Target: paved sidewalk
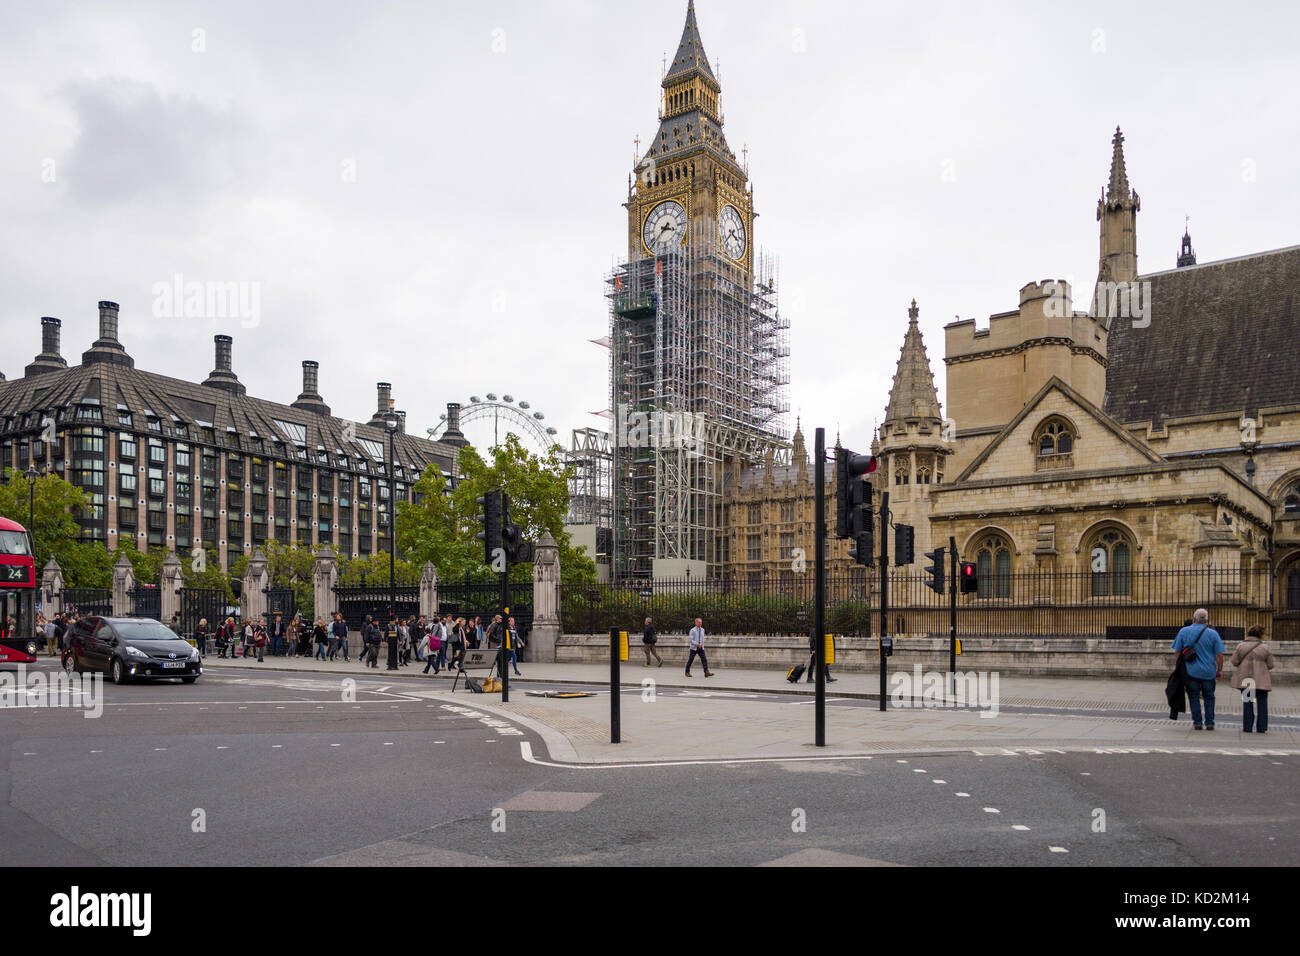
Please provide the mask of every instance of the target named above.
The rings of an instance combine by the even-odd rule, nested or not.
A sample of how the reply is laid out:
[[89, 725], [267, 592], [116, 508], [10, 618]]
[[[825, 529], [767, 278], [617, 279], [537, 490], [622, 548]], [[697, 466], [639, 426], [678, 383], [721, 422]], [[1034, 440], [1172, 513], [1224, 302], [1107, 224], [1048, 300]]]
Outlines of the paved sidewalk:
[[[1062, 678], [1004, 677], [999, 680], [1000, 706], [1146, 711], [1167, 716], [1163, 681]], [[670, 666], [647, 668], [638, 663], [623, 663], [620, 678], [625, 689], [653, 680], [658, 688], [689, 688], [703, 692], [734, 691], [811, 697], [814, 685], [802, 681], [796, 685], [786, 682], [784, 671], [741, 669], [718, 671], [709, 679], [697, 665], [691, 677]], [[204, 661], [205, 669], [283, 670], [346, 674], [393, 674], [386, 670], [386, 658], [381, 655], [378, 669], [363, 668], [354, 657], [350, 663], [268, 656], [264, 662], [222, 659], [210, 654]], [[524, 662], [520, 667], [522, 678], [512, 676], [512, 686], [526, 687], [529, 682], [561, 682], [609, 689], [609, 668], [607, 664], [540, 664]], [[846, 672], [827, 686], [828, 697], [879, 700], [879, 673]], [[1287, 685], [1273, 689], [1269, 701], [1270, 716], [1300, 717], [1300, 685]], [[1216, 695], [1216, 712], [1241, 717], [1241, 697], [1223, 680]], [[398, 671], [395, 676], [420, 677], [425, 664], [414, 662]], [[900, 672], [913, 677], [913, 669], [889, 669], [890, 684]], [[446, 670], [440, 676], [426, 675], [426, 680], [452, 682]]]
[[[925, 706], [881, 710], [861, 700], [879, 698], [876, 675], [848, 674], [828, 687], [827, 748], [814, 748], [811, 686], [786, 684], [783, 673], [738, 670], [688, 678], [674, 669], [624, 666], [624, 688], [642, 691], [621, 696], [622, 744], [611, 744], [607, 665], [523, 664], [524, 678], [512, 678], [510, 702], [503, 704], [498, 695], [450, 694], [451, 678], [445, 674], [403, 684], [402, 690], [486, 713], [507, 716], [541, 734], [549, 752], [534, 754], [534, 759], [586, 764], [696, 760], [769, 759], [976, 751], [995, 756], [1062, 750], [1268, 754], [1300, 753], [1300, 732], [1276, 726], [1265, 736], [1240, 732], [1240, 696], [1223, 684], [1217, 696], [1218, 726], [1215, 732], [1193, 731], [1187, 715], [1170, 722], [1163, 700], [1163, 682], [1022, 678], [1000, 680], [998, 712]], [[378, 670], [350, 663], [268, 658], [264, 663], [223, 660], [208, 656], [208, 673], [259, 671], [370, 677], [419, 677], [423, 664], [387, 671], [382, 658]], [[1286, 687], [1271, 694], [1270, 717], [1293, 724], [1300, 711], [1297, 688]], [[534, 697], [541, 682], [588, 686], [597, 696], [575, 699]], [[1115, 711], [1114, 715], [1068, 713], [1072, 710]]]

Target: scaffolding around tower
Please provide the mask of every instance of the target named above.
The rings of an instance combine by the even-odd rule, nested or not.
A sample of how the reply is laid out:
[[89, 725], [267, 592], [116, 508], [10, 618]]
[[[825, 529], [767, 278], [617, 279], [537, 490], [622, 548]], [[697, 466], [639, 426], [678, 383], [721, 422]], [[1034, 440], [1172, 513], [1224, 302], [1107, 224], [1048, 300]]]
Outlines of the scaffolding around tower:
[[719, 525], [725, 477], [731, 464], [747, 467], [758, 462], [769, 448], [788, 450], [784, 418], [788, 410], [789, 323], [778, 308], [778, 265], [774, 256], [759, 253], [754, 256], [754, 277], [719, 248], [717, 224], [706, 219], [695, 223], [679, 251], [629, 261], [615, 268], [605, 280], [610, 316], [613, 489], [613, 572], [616, 578], [645, 578], [697, 568], [711, 575], [719, 573], [722, 560]]

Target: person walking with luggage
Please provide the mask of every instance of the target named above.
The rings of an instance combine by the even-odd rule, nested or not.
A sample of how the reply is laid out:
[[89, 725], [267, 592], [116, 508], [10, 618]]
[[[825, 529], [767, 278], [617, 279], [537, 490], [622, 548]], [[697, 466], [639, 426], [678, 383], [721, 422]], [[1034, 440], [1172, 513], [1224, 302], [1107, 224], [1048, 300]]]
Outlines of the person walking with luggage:
[[701, 618], [695, 618], [695, 626], [689, 631], [689, 652], [684, 676], [692, 677], [690, 669], [695, 658], [698, 655], [704, 668], [705, 678], [714, 676], [709, 668], [704, 646], [705, 634]]
[[1269, 673], [1275, 663], [1271, 649], [1266, 645], [1264, 628], [1259, 624], [1248, 629], [1246, 639], [1239, 644], [1232, 654], [1231, 660], [1234, 670], [1230, 683], [1232, 687], [1242, 692], [1243, 708], [1243, 732], [1267, 733], [1268, 724], [1268, 696], [1271, 689], [1271, 677]]
[[[1181, 655], [1186, 665], [1186, 687], [1194, 730], [1215, 730], [1215, 681], [1221, 676], [1225, 647], [1219, 634], [1208, 626], [1208, 611], [1202, 608], [1195, 611], [1192, 624], [1181, 629], [1172, 645], [1173, 650]], [[1202, 699], [1204, 699], [1204, 721], [1202, 717]]]
[[663, 662], [656, 648], [657, 636], [651, 618], [647, 617], [644, 622], [643, 639], [643, 649], [645, 657], [645, 667], [652, 667], [651, 660], [652, 655], [658, 661], [658, 666], [662, 668]]
[[[806, 683], [815, 683], [816, 668], [818, 665], [818, 641], [815, 633], [811, 633], [809, 642], [811, 655], [809, 666], [808, 664]], [[834, 682], [836, 679], [831, 676], [829, 669], [829, 665], [826, 666], [826, 682]]]

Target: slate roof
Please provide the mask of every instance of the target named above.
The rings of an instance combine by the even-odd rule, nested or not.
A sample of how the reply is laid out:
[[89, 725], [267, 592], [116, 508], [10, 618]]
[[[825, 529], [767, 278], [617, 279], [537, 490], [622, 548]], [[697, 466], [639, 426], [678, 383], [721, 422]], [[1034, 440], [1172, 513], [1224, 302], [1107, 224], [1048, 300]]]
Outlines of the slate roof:
[[[133, 413], [132, 426], [121, 430], [207, 445], [200, 437], [199, 427], [213, 427], [216, 446], [233, 449], [226, 436], [233, 428], [241, 450], [255, 454], [251, 438], [260, 438], [267, 457], [305, 461], [317, 466], [321, 447], [328, 454], [330, 468], [337, 468], [340, 450], [349, 457], [352, 471], [358, 458], [374, 464], [387, 456], [387, 435], [384, 428], [353, 422], [358, 443], [345, 442], [342, 432], [347, 420], [249, 396], [228, 388], [193, 383], [110, 361], [94, 362], [8, 381], [0, 381], [0, 434], [39, 428], [39, 414], [24, 429], [22, 416], [43, 410], [61, 410], [60, 427], [81, 423], [117, 430], [120, 407]], [[397, 464], [419, 470], [432, 461], [447, 473], [457, 449], [408, 434], [397, 434], [394, 445]], [[77, 417], [77, 407], [99, 405], [102, 421]], [[301, 442], [276, 424], [276, 420], [302, 428]], [[160, 419], [161, 432], [148, 431], [146, 412]], [[175, 434], [175, 424], [184, 422], [189, 429], [184, 439]]]
[[711, 68], [703, 47], [697, 24], [693, 0], [689, 0], [686, 19], [678, 50], [664, 80], [665, 85], [678, 78], [696, 72], [703, 74], [715, 87], [719, 84]]
[[1257, 408], [1300, 403], [1300, 245], [1287, 248], [1139, 276], [1139, 282], [1151, 282], [1150, 327], [1134, 329], [1132, 318], [1120, 317], [1111, 320], [1108, 347], [1107, 392], [1102, 406], [1107, 414], [1125, 424], [1223, 412], [1255, 412]]

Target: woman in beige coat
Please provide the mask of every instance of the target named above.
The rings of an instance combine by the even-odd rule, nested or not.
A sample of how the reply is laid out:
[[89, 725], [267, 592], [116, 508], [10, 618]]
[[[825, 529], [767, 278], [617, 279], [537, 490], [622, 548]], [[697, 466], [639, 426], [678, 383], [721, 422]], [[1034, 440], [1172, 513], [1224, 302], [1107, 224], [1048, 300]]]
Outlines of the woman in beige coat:
[[1253, 727], [1259, 734], [1267, 731], [1268, 717], [1267, 700], [1271, 685], [1270, 671], [1274, 666], [1273, 654], [1264, 641], [1264, 628], [1258, 624], [1248, 630], [1246, 639], [1237, 646], [1230, 660], [1234, 668], [1230, 686], [1243, 691], [1243, 732], [1252, 732]]

